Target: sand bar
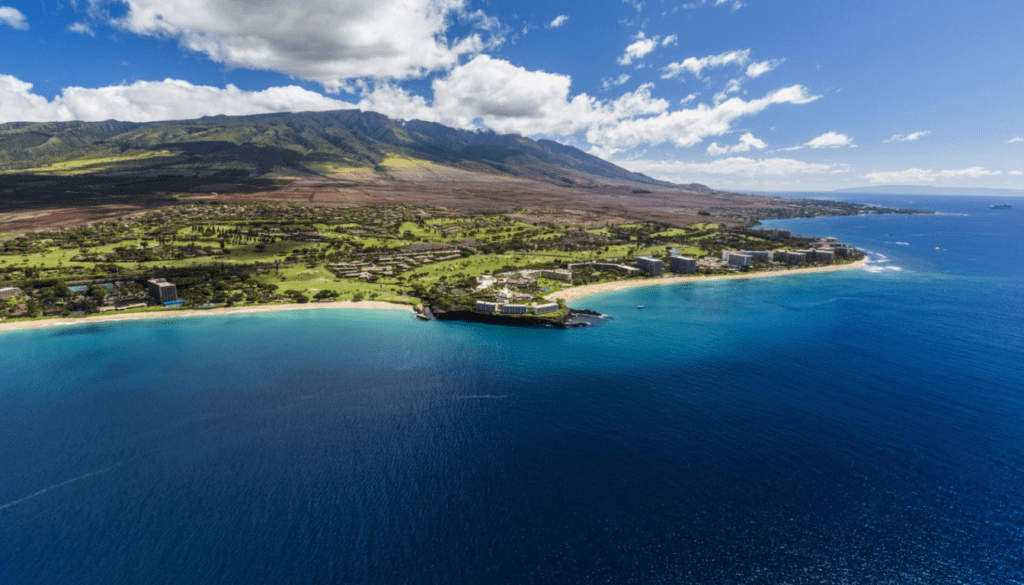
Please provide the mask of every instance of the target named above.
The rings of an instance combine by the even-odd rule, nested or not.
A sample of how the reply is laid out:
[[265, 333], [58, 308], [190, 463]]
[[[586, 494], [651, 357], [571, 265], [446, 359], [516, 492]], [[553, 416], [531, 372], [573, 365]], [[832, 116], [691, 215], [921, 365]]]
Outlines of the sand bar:
[[157, 319], [257, 313], [300, 310], [331, 309], [356, 309], [399, 310], [413, 312], [413, 307], [409, 305], [377, 301], [362, 301], [357, 303], [352, 301], [336, 301], [321, 303], [266, 305], [208, 309], [172, 309], [135, 313], [93, 315], [74, 318], [64, 317], [12, 322], [8, 323], [0, 322], [0, 331], [20, 330], [72, 325]]
[[815, 273], [864, 268], [866, 264], [865, 259], [851, 263], [817, 267], [770, 271], [709, 276], [670, 276], [649, 279], [620, 281], [583, 285], [566, 289], [548, 294], [545, 298], [552, 300], [559, 298], [563, 299], [568, 303], [579, 299], [597, 294], [633, 288], [677, 284], [707, 282], [726, 280], [743, 280], [757, 278], [811, 274]]

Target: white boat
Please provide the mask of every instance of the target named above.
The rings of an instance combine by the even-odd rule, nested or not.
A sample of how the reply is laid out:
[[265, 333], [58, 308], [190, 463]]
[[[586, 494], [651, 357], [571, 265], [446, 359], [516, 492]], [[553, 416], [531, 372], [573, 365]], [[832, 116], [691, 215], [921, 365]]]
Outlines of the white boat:
[[643, 309], [644, 307], [644, 305], [642, 304], [638, 304], [637, 307], [637, 309]]

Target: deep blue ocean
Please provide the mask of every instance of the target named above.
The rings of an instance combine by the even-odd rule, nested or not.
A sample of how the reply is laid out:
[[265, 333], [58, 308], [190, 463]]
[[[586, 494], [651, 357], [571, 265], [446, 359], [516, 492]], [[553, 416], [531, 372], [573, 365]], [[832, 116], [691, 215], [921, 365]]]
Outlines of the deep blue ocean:
[[[636, 289], [592, 297], [578, 304], [610, 315], [603, 325], [566, 331], [415, 320], [405, 312], [328, 310], [95, 325], [0, 333], [0, 584], [370, 583], [479, 584], [585, 583], [780, 584], [1024, 584], [1024, 199], [846, 196], [849, 200], [938, 211], [930, 216], [869, 216], [769, 222], [802, 233], [833, 236], [870, 252], [869, 270]], [[1012, 210], [990, 210], [994, 201], [1009, 201]]]

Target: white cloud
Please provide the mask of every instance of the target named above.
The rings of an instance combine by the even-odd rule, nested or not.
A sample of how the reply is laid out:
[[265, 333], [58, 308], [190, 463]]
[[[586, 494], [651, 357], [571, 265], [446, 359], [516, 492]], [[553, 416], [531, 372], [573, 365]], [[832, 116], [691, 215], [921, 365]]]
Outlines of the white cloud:
[[978, 166], [968, 168], [959, 170], [944, 170], [939, 172], [938, 175], [941, 178], [950, 178], [954, 179], [967, 178], [979, 178], [987, 176], [994, 176], [1002, 174], [1001, 171], [994, 171]]
[[743, 66], [749, 61], [750, 49], [729, 51], [718, 55], [711, 55], [699, 58], [690, 57], [681, 62], [671, 63], [663, 68], [662, 78], [666, 79], [680, 76], [687, 71], [698, 77], [704, 69], [729, 65]]
[[636, 41], [627, 46], [623, 55], [616, 60], [621, 65], [630, 65], [636, 60], [641, 59], [653, 51], [658, 45], [660, 41], [660, 36], [651, 37], [647, 37], [641, 32], [637, 34]]
[[661, 46], [677, 45], [678, 39], [678, 35], [673, 34], [666, 37], [661, 41]]
[[317, 111], [353, 108], [352, 104], [332, 99], [297, 86], [274, 87], [259, 91], [244, 91], [232, 85], [221, 88], [194, 85], [185, 81], [169, 79], [160, 82], [140, 81], [132, 84], [97, 88], [67, 87], [53, 100], [31, 93], [32, 85], [9, 75], [0, 75], [0, 122], [85, 120], [96, 121], [112, 119], [142, 122], [161, 120], [188, 119], [209, 115], [238, 115], [294, 111]]
[[1024, 142], [1024, 137], [1016, 137], [1006, 141], [1009, 143], [1017, 143]]
[[29, 26], [25, 15], [16, 8], [5, 6], [0, 6], [0, 24], [5, 24], [17, 30], [28, 30]]
[[643, 144], [653, 145], [671, 143], [679, 147], [691, 147], [708, 137], [723, 135], [731, 131], [731, 125], [735, 120], [760, 113], [772, 105], [785, 104], [805, 104], [820, 98], [809, 94], [804, 86], [796, 85], [774, 91], [762, 98], [748, 101], [734, 97], [712, 106], [700, 104], [693, 108], [660, 113], [654, 116], [619, 120], [614, 123], [593, 125], [586, 133], [589, 142], [607, 147], [630, 148]]
[[556, 28], [560, 27], [565, 24], [565, 22], [569, 19], [568, 15], [561, 14], [556, 17], [549, 23], [548, 28]]
[[930, 134], [930, 131], [920, 131], [907, 134], [896, 134], [889, 138], [883, 142], [911, 141], [915, 141], [927, 136]]
[[1009, 170], [1007, 174], [1015, 176], [1020, 176], [1024, 175], [1024, 171], [1014, 170], [1010, 171]]
[[469, 62], [455, 68], [445, 77], [433, 80], [434, 99], [433, 106], [437, 116], [447, 124], [463, 128], [477, 128], [477, 119], [482, 120], [484, 125], [499, 132], [567, 134], [578, 128], [591, 109], [591, 99], [585, 94], [569, 100], [571, 78], [564, 75], [529, 70], [486, 55], [479, 55]]
[[772, 158], [756, 159], [745, 157], [731, 157], [702, 163], [671, 160], [658, 161], [652, 160], [614, 160], [616, 164], [635, 172], [640, 172], [657, 178], [685, 183], [695, 180], [702, 176], [713, 176], [719, 179], [723, 176], [747, 177], [771, 176], [776, 177], [798, 175], [846, 172], [846, 165], [838, 164], [812, 163], [789, 158]]
[[87, 35], [90, 36], [95, 37], [95, 33], [92, 29], [88, 23], [82, 22], [76, 22], [68, 26], [67, 30], [69, 31]]
[[937, 171], [919, 168], [912, 168], [901, 171], [878, 171], [865, 174], [863, 178], [876, 183], [899, 184], [925, 181], [926, 182], [933, 182], [940, 179], [974, 179], [1002, 174], [1001, 171], [990, 170], [984, 167], [977, 166], [958, 170], [945, 170]]
[[713, 99], [716, 104], [727, 99], [730, 94], [737, 93], [742, 89], [742, 79], [736, 78], [728, 81], [725, 87], [722, 91], [716, 94]]
[[613, 87], [620, 86], [626, 83], [632, 77], [627, 74], [620, 74], [617, 78], [613, 79], [602, 79], [602, 85], [603, 89], [607, 90]]
[[815, 149], [826, 148], [834, 148], [848, 146], [852, 146], [852, 139], [848, 136], [844, 134], [833, 132], [828, 132], [807, 142], [805, 146]]
[[620, 152], [637, 146], [671, 143], [681, 147], [693, 146], [707, 137], [724, 135], [732, 130], [731, 124], [739, 118], [754, 115], [775, 104], [804, 104], [819, 98], [808, 94], [806, 88], [798, 85], [774, 91], [762, 98], [748, 101], [735, 97], [713, 105], [702, 104], [686, 109], [670, 110], [671, 102], [652, 96], [653, 84], [646, 84], [613, 100], [600, 100], [585, 94], [571, 95], [571, 78], [565, 75], [529, 70], [486, 55], [479, 55], [469, 62], [453, 69], [448, 75], [433, 81], [433, 103], [428, 107], [424, 100], [393, 87], [384, 86], [366, 94], [359, 107], [398, 117], [415, 117], [467, 129], [489, 129], [526, 135], [568, 136], [582, 131], [590, 144], [606, 153]]
[[755, 137], [749, 131], [740, 137], [739, 143], [731, 147], [725, 146], [720, 146], [714, 141], [707, 149], [708, 154], [714, 156], [744, 152], [748, 152], [752, 149], [763, 149], [767, 147], [767, 143]]
[[833, 132], [827, 132], [805, 143], [790, 147], [777, 149], [783, 151], [795, 151], [810, 147], [812, 149], [847, 147], [856, 148], [856, 145], [852, 143], [852, 138], [844, 134]]
[[758, 62], [750, 63], [750, 49], [730, 51], [716, 55], [710, 55], [698, 58], [690, 57], [680, 62], [674, 62], [662, 68], [662, 78], [665, 79], [681, 77], [687, 71], [699, 78], [705, 69], [733, 65], [741, 68], [746, 66], [745, 75], [750, 78], [755, 78], [771, 71], [783, 63], [785, 59], [772, 59]]
[[747, 67], [746, 73], [747, 77], [755, 78], [771, 71], [784, 62], [784, 59], [773, 59], [764, 61], [752, 63]]
[[75, 119], [74, 114], [63, 104], [59, 102], [59, 98], [51, 102], [44, 97], [31, 93], [32, 84], [20, 80], [12, 76], [0, 74], [0, 104], [4, 104], [0, 111], [0, 123], [19, 121], [47, 121], [70, 120]]
[[385, 82], [370, 90], [366, 88], [357, 107], [364, 111], [374, 111], [395, 119], [410, 120], [439, 121], [434, 111], [422, 96], [414, 95], [403, 89], [393, 84]]
[[[470, 12], [466, 9], [467, 0], [290, 0], [262, 1], [255, 5], [249, 0], [119, 0], [128, 6], [127, 15], [113, 22], [122, 28], [138, 34], [177, 39], [184, 48], [206, 54], [212, 60], [235, 67], [272, 70], [319, 82], [332, 91], [346, 86], [346, 80], [358, 78], [405, 79], [454, 66], [462, 55], [477, 53], [492, 43], [500, 42], [499, 23], [480, 11]], [[472, 25], [476, 32], [460, 39], [448, 39], [445, 35], [455, 18]], [[480, 32], [490, 32], [488, 41]]]
[[[682, 4], [677, 8], [686, 9], [696, 9], [709, 3], [709, 0], [701, 0]], [[745, 6], [743, 3], [737, 0], [732, 3], [732, 11], [736, 11]], [[714, 0], [713, 6], [722, 6], [728, 4], [731, 0]], [[673, 9], [673, 13], [678, 9]]]

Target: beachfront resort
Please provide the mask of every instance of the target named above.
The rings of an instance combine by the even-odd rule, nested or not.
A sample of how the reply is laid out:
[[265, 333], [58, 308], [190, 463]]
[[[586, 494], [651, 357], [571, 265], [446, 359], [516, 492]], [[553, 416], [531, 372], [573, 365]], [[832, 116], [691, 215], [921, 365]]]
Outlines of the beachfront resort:
[[230, 204], [201, 202], [91, 224], [32, 232], [0, 234], [0, 320], [18, 320], [110, 313], [280, 305], [338, 301], [373, 301], [428, 306], [436, 312], [455, 311], [562, 318], [566, 311], [556, 304], [562, 290], [603, 282], [646, 281], [684, 274], [696, 277], [798, 269], [856, 261], [861, 253], [832, 239], [793, 235], [785, 230], [762, 230], [708, 223], [680, 226], [650, 221], [639, 222], [608, 213], [518, 208], [510, 212], [462, 213], [434, 206], [328, 208], [274, 203]]

